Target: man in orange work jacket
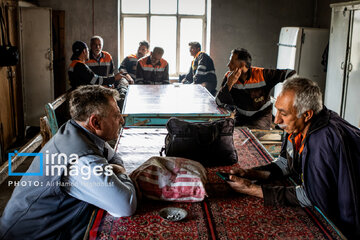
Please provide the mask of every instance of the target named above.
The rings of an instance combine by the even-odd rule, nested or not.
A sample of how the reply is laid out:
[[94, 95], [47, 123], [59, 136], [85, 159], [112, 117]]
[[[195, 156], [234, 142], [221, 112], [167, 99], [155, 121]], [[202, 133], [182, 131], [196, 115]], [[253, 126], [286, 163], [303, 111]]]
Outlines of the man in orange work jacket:
[[149, 44], [146, 40], [139, 42], [139, 46], [136, 54], [131, 54], [125, 58], [124, 59], [121, 63], [119, 70], [122, 74], [124, 74], [127, 80], [130, 84], [133, 84], [135, 79], [136, 79], [136, 73], [137, 63], [139, 59], [147, 55], [149, 51]]
[[216, 97], [216, 102], [219, 106], [227, 108], [231, 110], [235, 110], [236, 122], [236, 126], [246, 126], [250, 128], [261, 129], [269, 129], [272, 121], [272, 103], [270, 99], [270, 92], [276, 84], [283, 81], [293, 75], [296, 71], [288, 69], [287, 70], [271, 69], [267, 69], [255, 67], [251, 67], [251, 63], [252, 59], [250, 53], [244, 48], [232, 50], [228, 67], [230, 71], [226, 73], [220, 89]]
[[155, 47], [152, 52], [150, 56], [141, 58], [138, 62], [137, 67], [135, 84], [149, 84], [153, 85], [162, 84], [169, 84], [169, 69], [168, 64], [166, 60], [162, 58], [164, 51], [161, 47]]
[[94, 85], [94, 84], [107, 86], [112, 85], [120, 80], [125, 77], [119, 73], [115, 75], [107, 77], [108, 76], [100, 76], [94, 73], [85, 63], [89, 58], [89, 50], [85, 42], [79, 41], [75, 41], [72, 47], [73, 54], [71, 58], [72, 61], [69, 67], [68, 73], [70, 82], [70, 84], [74, 89], [82, 85]]
[[112, 56], [107, 52], [102, 50], [103, 48], [103, 41], [102, 37], [98, 36], [93, 36], [90, 41], [90, 45], [91, 49], [90, 51], [89, 58], [86, 62], [86, 63], [92, 71], [96, 74], [100, 76], [109, 76], [113, 74], [118, 72], [114, 67]]

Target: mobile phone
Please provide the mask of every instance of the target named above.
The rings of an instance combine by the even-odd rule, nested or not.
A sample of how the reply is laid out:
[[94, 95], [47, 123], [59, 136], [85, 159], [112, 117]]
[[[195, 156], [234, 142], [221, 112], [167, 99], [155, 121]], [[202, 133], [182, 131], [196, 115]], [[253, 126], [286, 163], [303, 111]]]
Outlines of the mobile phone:
[[229, 177], [230, 177], [230, 174], [229, 173], [217, 172], [216, 173], [219, 177], [225, 181], [231, 181]]

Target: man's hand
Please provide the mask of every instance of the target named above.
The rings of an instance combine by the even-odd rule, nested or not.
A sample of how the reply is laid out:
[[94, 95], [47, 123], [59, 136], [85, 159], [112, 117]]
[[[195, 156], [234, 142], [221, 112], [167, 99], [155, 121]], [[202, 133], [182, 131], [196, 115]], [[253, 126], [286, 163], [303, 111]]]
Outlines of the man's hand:
[[119, 73], [116, 73], [118, 74], [114, 74], [116, 75], [114, 76], [116, 81], [118, 81], [125, 77], [123, 74]]
[[236, 169], [234, 169], [230, 170], [230, 173], [231, 175], [235, 175], [241, 177], [246, 177], [246, 172], [247, 174], [248, 169], [238, 168]]
[[125, 168], [120, 165], [116, 164], [110, 164], [110, 166], [112, 166], [113, 173], [116, 175], [121, 174], [126, 174], [126, 172]]
[[239, 177], [247, 178], [253, 180], [265, 180], [269, 178], [270, 174], [270, 172], [251, 169], [245, 169], [240, 168], [236, 169], [230, 170], [230, 174], [235, 175]]
[[230, 175], [230, 180], [232, 181], [227, 181], [227, 182], [230, 186], [232, 188], [237, 192], [249, 195], [254, 196], [261, 198], [263, 198], [263, 193], [261, 187], [258, 185], [254, 184], [249, 180], [244, 178], [238, 177], [234, 175]]
[[125, 77], [129, 84], [134, 84], [134, 80], [132, 78], [129, 74], [125, 74]]
[[241, 75], [242, 71], [241, 67], [237, 68], [229, 74], [227, 81], [227, 84], [229, 91], [232, 89], [233, 85], [237, 82]]

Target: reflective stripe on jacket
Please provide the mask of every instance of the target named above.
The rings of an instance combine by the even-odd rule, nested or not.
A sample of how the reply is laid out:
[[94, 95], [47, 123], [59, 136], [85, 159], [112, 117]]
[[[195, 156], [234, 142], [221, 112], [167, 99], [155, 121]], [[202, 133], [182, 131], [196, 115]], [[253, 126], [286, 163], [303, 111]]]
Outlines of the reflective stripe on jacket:
[[213, 61], [209, 55], [204, 52], [200, 51], [195, 56], [192, 62], [192, 64], [188, 73], [185, 78], [190, 83], [201, 84], [205, 83], [205, 86], [209, 92], [215, 95], [216, 92], [217, 80], [215, 73], [215, 70]]
[[161, 61], [154, 66], [151, 63], [151, 56], [147, 56], [147, 57], [142, 58], [138, 61], [137, 68], [135, 84], [168, 84], [169, 82], [168, 64], [166, 60], [162, 59], [159, 60]]
[[216, 102], [219, 106], [232, 108], [230, 110], [236, 109], [238, 116], [247, 117], [251, 117], [257, 114], [261, 117], [271, 111], [272, 104], [270, 100], [270, 93], [272, 88], [278, 83], [295, 74], [295, 70], [279, 70], [267, 69], [255, 67], [251, 67], [247, 74], [247, 79], [242, 83], [239, 79], [235, 84], [230, 91], [228, 90], [227, 81], [230, 72], [226, 72], [221, 88], [216, 97]]
[[104, 77], [96, 75], [85, 63], [79, 60], [73, 60], [70, 65], [68, 71], [69, 78], [70, 84], [73, 88], [75, 88], [82, 85], [91, 85], [96, 84], [101, 85], [105, 85], [107, 86], [111, 84], [114, 84], [115, 80], [114, 76], [108, 77]]
[[96, 60], [91, 52], [90, 53], [90, 58], [87, 62], [86, 60], [86, 65], [96, 74], [99, 76], [108, 76], [114, 73], [117, 73], [117, 71], [115, 72], [113, 61], [111, 56], [108, 52], [104, 51], [103, 50], [100, 54], [100, 56], [99, 60]]
[[124, 58], [124, 59], [121, 63], [119, 70], [120, 71], [125, 72], [123, 73], [128, 73], [135, 81], [136, 77], [136, 68], [138, 59], [137, 55], [133, 54], [132, 54]]

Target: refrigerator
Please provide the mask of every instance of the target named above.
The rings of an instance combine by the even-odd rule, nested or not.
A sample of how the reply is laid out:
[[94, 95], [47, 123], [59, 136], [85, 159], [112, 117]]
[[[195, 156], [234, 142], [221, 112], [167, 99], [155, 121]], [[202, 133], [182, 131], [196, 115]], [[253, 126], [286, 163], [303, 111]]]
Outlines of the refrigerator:
[[331, 25], [331, 29], [329, 45], [329, 56], [327, 78], [325, 93], [325, 105], [330, 109], [338, 113], [343, 118], [351, 124], [359, 128], [360, 128], [360, 110], [359, 106], [360, 78], [360, 59], [359, 55], [360, 51], [360, 2], [347, 2], [343, 3], [330, 4], [332, 10]]
[[[297, 27], [282, 27], [279, 38], [278, 48], [277, 69], [294, 69], [300, 77], [304, 77], [317, 82], [324, 96], [326, 74], [324, 66], [321, 64], [324, 52], [328, 44], [329, 38], [329, 33], [328, 29]], [[274, 89], [274, 97], [276, 98], [282, 90], [282, 83], [278, 83]], [[276, 110], [273, 105], [273, 115], [276, 115]]]

